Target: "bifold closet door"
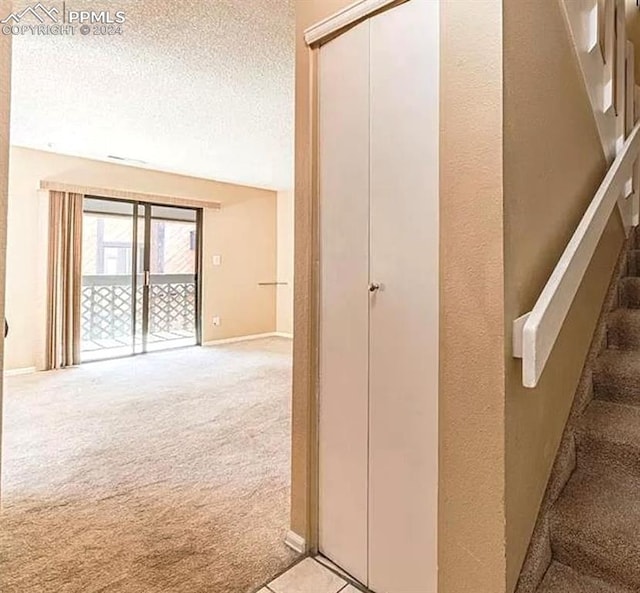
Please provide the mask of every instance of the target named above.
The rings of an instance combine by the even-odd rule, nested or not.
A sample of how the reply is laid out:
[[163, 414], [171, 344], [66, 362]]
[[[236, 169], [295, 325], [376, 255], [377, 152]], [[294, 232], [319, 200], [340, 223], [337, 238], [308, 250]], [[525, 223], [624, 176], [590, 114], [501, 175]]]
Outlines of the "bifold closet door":
[[368, 317], [369, 215], [369, 23], [365, 22], [321, 47], [319, 65], [320, 249], [319, 456], [319, 535], [320, 551], [363, 583], [367, 581], [368, 414], [368, 347], [369, 321]]
[[371, 300], [370, 313], [369, 556], [369, 588], [380, 593], [436, 593], [437, 585], [438, 362], [439, 222], [438, 148], [439, 144], [439, 49], [438, 2], [431, 0], [411, 0], [370, 19], [370, 281], [382, 286]]
[[320, 279], [319, 417], [319, 521], [320, 551], [377, 593], [433, 593], [437, 590], [438, 326], [438, 254], [439, 232], [438, 179], [439, 108], [438, 2], [431, 0], [408, 0], [361, 23], [321, 46], [319, 58]]

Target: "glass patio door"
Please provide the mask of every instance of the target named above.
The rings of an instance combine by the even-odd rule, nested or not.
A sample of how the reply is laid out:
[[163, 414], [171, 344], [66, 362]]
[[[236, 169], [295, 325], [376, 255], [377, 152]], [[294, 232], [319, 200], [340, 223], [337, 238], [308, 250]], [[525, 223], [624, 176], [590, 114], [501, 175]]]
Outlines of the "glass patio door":
[[82, 242], [82, 289], [81, 360], [86, 361], [130, 355], [134, 353], [134, 313], [136, 304], [135, 267], [140, 264], [134, 239], [134, 226], [135, 212], [133, 203], [89, 198], [84, 199]]
[[152, 205], [147, 207], [146, 230], [148, 248], [145, 254], [146, 285], [147, 297], [145, 301], [146, 324], [144, 331], [146, 351], [193, 345], [198, 344], [197, 304], [198, 300], [197, 281], [198, 255], [198, 235], [197, 210]]
[[126, 356], [164, 349], [194, 345], [200, 343], [199, 318], [200, 210], [87, 197], [84, 204], [83, 236], [82, 321], [82, 362]]

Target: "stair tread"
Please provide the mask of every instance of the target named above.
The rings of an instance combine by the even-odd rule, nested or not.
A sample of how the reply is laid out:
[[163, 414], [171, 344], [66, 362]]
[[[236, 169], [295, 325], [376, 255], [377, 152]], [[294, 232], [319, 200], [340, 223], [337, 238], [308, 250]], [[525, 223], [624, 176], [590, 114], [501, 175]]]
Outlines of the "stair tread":
[[619, 373], [625, 376], [634, 377], [640, 374], [640, 353], [632, 350], [627, 350], [605, 349], [599, 356], [596, 362], [595, 371], [604, 370]]
[[590, 578], [580, 574], [568, 566], [556, 562], [552, 562], [543, 580], [536, 593], [631, 593], [628, 589], [617, 587], [597, 579]]
[[608, 324], [609, 328], [613, 327], [622, 326], [629, 324], [636, 324], [640, 325], [640, 309], [624, 307], [619, 307], [608, 314]]
[[589, 404], [575, 430], [577, 448], [576, 455], [577, 468], [582, 472], [599, 475], [607, 474], [613, 477], [616, 472], [640, 477], [640, 406], [600, 400], [594, 400]]
[[583, 435], [601, 440], [606, 440], [619, 445], [634, 445], [640, 447], [640, 406], [630, 405], [598, 400], [593, 400], [585, 411], [577, 428], [578, 435]]
[[640, 371], [640, 354], [633, 351], [618, 350], [612, 349], [604, 349], [598, 357], [597, 364], [606, 363], [604, 364], [618, 365], [622, 364], [626, 366], [628, 365], [635, 366], [638, 371]]
[[640, 309], [636, 308], [625, 308], [617, 308], [609, 314], [607, 321], [607, 339], [609, 348], [623, 350], [640, 350]]
[[620, 306], [625, 308], [636, 309], [640, 308], [640, 276], [628, 276], [620, 279], [619, 288]]
[[632, 350], [621, 350], [609, 349], [602, 352], [598, 358], [594, 367], [594, 393], [596, 398], [624, 403], [634, 403], [640, 406], [640, 352]]
[[640, 261], [640, 249], [629, 249], [627, 257], [627, 274], [630, 276], [638, 276], [640, 271], [638, 264]]
[[609, 313], [609, 320], [628, 319], [640, 320], [640, 310], [622, 307], [620, 307], [615, 309]]
[[639, 590], [640, 586], [640, 481], [639, 477], [616, 474], [595, 476], [578, 470], [572, 477], [554, 507], [551, 517], [551, 542], [554, 559], [584, 574], [621, 586]]
[[629, 284], [640, 285], [640, 276], [625, 276], [620, 279], [620, 283], [623, 284]]

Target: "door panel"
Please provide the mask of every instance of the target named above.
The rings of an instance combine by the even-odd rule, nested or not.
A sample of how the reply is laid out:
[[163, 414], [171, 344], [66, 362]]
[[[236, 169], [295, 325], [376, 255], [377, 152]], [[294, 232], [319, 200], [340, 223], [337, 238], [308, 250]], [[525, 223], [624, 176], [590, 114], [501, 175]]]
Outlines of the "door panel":
[[434, 593], [437, 589], [436, 539], [437, 535], [438, 310], [438, 74], [438, 3], [427, 0], [412, 0], [371, 19], [371, 214], [370, 225], [371, 281], [382, 284], [371, 300], [370, 324], [369, 587], [382, 593]]
[[151, 206], [148, 227], [149, 236], [148, 241], [148, 293], [148, 317], [147, 350], [154, 350], [182, 346], [195, 345], [197, 341], [197, 284], [196, 280], [197, 264], [197, 223], [195, 210], [157, 206]]
[[134, 242], [137, 247], [137, 254], [135, 270], [136, 301], [134, 325], [134, 353], [137, 354], [146, 352], [145, 326], [146, 296], [145, 275], [146, 263], [146, 213], [148, 206], [144, 204], [136, 204], [137, 215], [134, 225]]
[[320, 245], [321, 254], [320, 275], [321, 289], [320, 312], [319, 503], [319, 535], [321, 552], [361, 581], [366, 583], [367, 573], [368, 320], [369, 128], [368, 108], [369, 84], [369, 23], [365, 22], [322, 47], [319, 61], [320, 109]]
[[133, 239], [134, 204], [86, 197], [84, 203], [82, 243], [82, 285], [81, 304], [82, 312], [81, 335], [81, 356], [83, 362], [130, 355], [134, 353], [134, 321], [135, 293], [134, 280], [135, 254]]
[[320, 208], [319, 528], [321, 552], [378, 593], [433, 593], [437, 590], [438, 322], [438, 246], [439, 238], [438, 161], [439, 124], [438, 119], [438, 3], [427, 0], [411, 0], [360, 24], [321, 47], [319, 60]]

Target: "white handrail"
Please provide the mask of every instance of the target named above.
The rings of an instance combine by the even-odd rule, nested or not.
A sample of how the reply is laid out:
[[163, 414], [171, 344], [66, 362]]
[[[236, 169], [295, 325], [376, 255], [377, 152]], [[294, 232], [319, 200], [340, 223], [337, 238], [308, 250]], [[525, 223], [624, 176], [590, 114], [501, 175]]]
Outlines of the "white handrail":
[[[605, 176], [600, 186], [531, 312], [513, 321], [513, 356], [523, 359], [523, 386], [532, 388], [537, 385], [582, 280], [613, 210], [632, 172], [640, 153], [640, 122], [634, 127]], [[638, 200], [637, 192], [631, 199]]]

